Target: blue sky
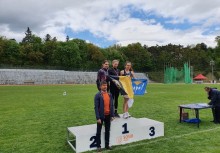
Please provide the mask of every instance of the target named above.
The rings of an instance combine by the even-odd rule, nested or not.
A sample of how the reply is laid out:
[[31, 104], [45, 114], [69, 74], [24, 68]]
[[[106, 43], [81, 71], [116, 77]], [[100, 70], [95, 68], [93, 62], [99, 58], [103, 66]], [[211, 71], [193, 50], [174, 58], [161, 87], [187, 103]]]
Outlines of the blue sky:
[[[191, 28], [194, 26], [199, 26], [199, 23], [190, 23], [186, 20], [182, 23], [173, 24], [168, 22], [173, 19], [169, 18], [164, 18], [161, 16], [157, 16], [153, 14], [146, 14], [141, 11], [140, 12], [136, 11], [132, 12], [131, 13], [131, 18], [135, 18], [141, 20], [141, 21], [145, 21], [146, 19], [151, 20], [155, 20], [155, 23], [151, 23], [154, 24], [162, 24], [165, 29], [174, 30], [186, 30]], [[75, 32], [70, 29], [71, 28], [66, 28], [65, 33], [71, 38], [77, 38], [85, 40], [87, 40], [90, 42], [102, 47], [108, 47], [117, 43], [117, 41], [115, 40], [109, 40], [104, 37], [98, 36], [95, 35], [88, 30], [86, 30], [78, 32], [77, 31]], [[203, 33], [204, 35], [209, 34], [209, 32], [215, 27], [210, 27], [210, 29], [209, 29]]]
[[24, 36], [24, 33], [27, 27], [30, 27], [33, 33], [43, 38], [49, 33], [52, 37], [57, 37], [58, 40], [65, 41], [67, 34], [72, 39], [77, 38], [82, 39], [104, 48], [116, 44], [124, 46], [133, 43], [139, 42], [148, 46], [159, 45], [165, 45], [170, 43], [175, 44], [180, 44], [185, 46], [190, 45], [194, 45], [198, 43], [204, 43], [211, 47], [216, 47], [215, 37], [220, 35], [220, 0], [202, 0], [202, 4], [200, 0], [185, 1], [175, 0], [119, 0], [115, 1], [109, 0], [80, 0], [67, 0], [63, 1], [59, 0], [54, 1], [50, 0], [37, 1], [33, 0], [0, 0], [0, 35], [9, 38], [14, 38], [18, 41], [21, 41]]
[[[177, 23], [175, 24], [168, 22], [174, 19], [169, 17], [165, 18], [161, 16], [156, 15], [152, 12], [147, 13], [142, 10], [135, 10], [131, 9], [128, 5], [127, 9], [129, 9], [130, 17], [131, 18], [135, 18], [144, 22], [144, 21], [149, 20], [155, 20], [155, 23], [152, 23], [153, 25], [158, 24], [162, 24], [165, 29], [174, 30], [186, 30], [191, 28], [194, 26], [199, 26], [199, 23], [191, 23], [186, 20], [183, 21], [183, 23]], [[113, 45], [118, 42], [115, 40], [109, 40], [104, 37], [100, 37], [95, 35], [88, 30], [86, 30], [78, 32], [73, 32], [70, 28], [66, 28], [66, 29], [65, 33], [72, 38], [78, 38], [82, 39], [87, 40], [92, 43], [96, 44], [102, 47], [107, 47]], [[210, 31], [208, 30], [203, 33], [205, 34]]]
[[72, 31], [70, 28], [66, 28], [65, 32], [67, 36], [68, 34], [68, 36], [73, 39], [76, 38], [86, 40], [87, 42], [92, 43], [103, 48], [105, 48], [113, 45], [116, 44], [116, 41], [113, 40], [109, 40], [104, 37], [101, 37], [93, 35], [90, 31], [86, 30], [79, 32], [75, 31], [77, 32]]

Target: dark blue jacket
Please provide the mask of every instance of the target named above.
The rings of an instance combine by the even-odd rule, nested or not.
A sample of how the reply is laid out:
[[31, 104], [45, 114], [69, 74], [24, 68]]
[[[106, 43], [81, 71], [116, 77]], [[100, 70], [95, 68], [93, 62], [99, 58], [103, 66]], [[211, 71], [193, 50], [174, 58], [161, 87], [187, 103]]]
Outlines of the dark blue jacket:
[[209, 103], [209, 105], [218, 106], [220, 106], [220, 91], [219, 91], [215, 89], [211, 89], [209, 93], [209, 96], [211, 100]]
[[[100, 119], [104, 120], [103, 119], [105, 118], [104, 111], [104, 102], [103, 97], [101, 93], [102, 92], [98, 92], [95, 96], [94, 100], [94, 104], [95, 108], [94, 106], [96, 117], [97, 120]], [[114, 117], [114, 107], [112, 95], [109, 93], [108, 93], [110, 97], [110, 116], [113, 117]]]
[[97, 74], [97, 81], [96, 79], [97, 88], [100, 92], [101, 88], [100, 90], [100, 84], [102, 81], [106, 81], [107, 83], [107, 89], [109, 92], [109, 84], [108, 73], [108, 69], [103, 68], [99, 70]]

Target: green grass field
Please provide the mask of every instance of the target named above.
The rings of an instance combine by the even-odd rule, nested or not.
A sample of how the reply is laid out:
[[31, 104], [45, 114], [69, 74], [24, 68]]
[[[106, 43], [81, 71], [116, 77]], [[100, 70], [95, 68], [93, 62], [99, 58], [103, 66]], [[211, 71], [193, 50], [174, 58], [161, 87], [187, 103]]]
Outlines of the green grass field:
[[[60, 85], [58, 86], [0, 86], [0, 153], [69, 153], [74, 152], [66, 142], [66, 128], [69, 127], [96, 123], [94, 112], [93, 98], [97, 90], [95, 85]], [[149, 84], [147, 88], [148, 93], [143, 96], [135, 96], [135, 102], [130, 112], [134, 117], [138, 118], [145, 117], [163, 122], [165, 126], [165, 136], [149, 140], [146, 140], [120, 146], [114, 146], [112, 153], [132, 153], [136, 152], [145, 153], [207, 153], [220, 153], [220, 126], [210, 122], [212, 119], [212, 114], [210, 109], [200, 110], [200, 118], [202, 121], [199, 129], [195, 124], [183, 123], [179, 123], [179, 116], [178, 105], [183, 104], [201, 102], [208, 102], [206, 94], [203, 88], [206, 86], [201, 84], [194, 85], [176, 84], [172, 85], [158, 84]], [[122, 99], [120, 96], [119, 112], [122, 112]], [[195, 117], [193, 110], [188, 110], [190, 117]], [[63, 91], [67, 91], [67, 95], [63, 96]], [[216, 87], [220, 88], [219, 84], [212, 87]]]

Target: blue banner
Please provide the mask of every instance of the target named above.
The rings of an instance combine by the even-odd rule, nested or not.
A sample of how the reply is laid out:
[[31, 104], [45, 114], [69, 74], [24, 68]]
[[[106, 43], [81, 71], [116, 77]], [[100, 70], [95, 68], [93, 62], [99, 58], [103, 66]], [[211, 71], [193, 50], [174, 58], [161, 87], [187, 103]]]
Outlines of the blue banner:
[[146, 93], [146, 88], [148, 81], [147, 79], [132, 79], [132, 84], [134, 95], [144, 95], [145, 91]]

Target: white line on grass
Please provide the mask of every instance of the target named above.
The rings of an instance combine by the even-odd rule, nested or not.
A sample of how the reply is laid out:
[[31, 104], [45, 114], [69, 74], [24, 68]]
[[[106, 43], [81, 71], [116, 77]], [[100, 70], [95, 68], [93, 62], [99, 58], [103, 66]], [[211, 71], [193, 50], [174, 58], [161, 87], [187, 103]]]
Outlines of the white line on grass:
[[[179, 135], [174, 136], [166, 138], [159, 137], [157, 137], [162, 139], [157, 139], [155, 140], [151, 139], [151, 140], [147, 142], [137, 143], [139, 144], [134, 144], [124, 145], [118, 148], [114, 148], [114, 150], [120, 150], [127, 149], [132, 147], [143, 146], [141, 145], [146, 145], [159, 142], [159, 141], [163, 141], [172, 139], [181, 138], [187, 136], [191, 136], [193, 134], [203, 133], [216, 130], [219, 129], [220, 129], [220, 127], [218, 127], [214, 128], [205, 130], [198, 131], [185, 134]], [[108, 152], [108, 150], [104, 151], [107, 152]]]

